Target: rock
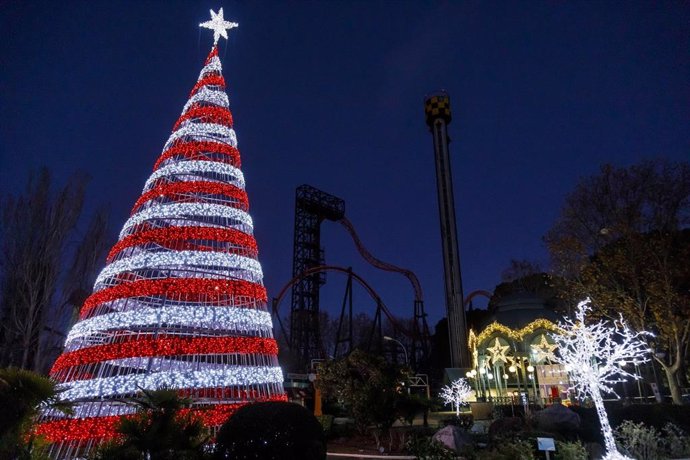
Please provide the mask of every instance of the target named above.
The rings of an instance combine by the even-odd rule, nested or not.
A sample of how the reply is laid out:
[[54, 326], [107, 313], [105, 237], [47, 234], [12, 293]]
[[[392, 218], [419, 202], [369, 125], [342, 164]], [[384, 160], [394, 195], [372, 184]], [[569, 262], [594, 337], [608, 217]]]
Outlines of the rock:
[[457, 426], [449, 425], [439, 430], [433, 435], [432, 439], [457, 452], [461, 450], [465, 447], [472, 444], [471, 436], [464, 432]]
[[498, 419], [491, 423], [489, 427], [489, 437], [492, 439], [499, 437], [504, 437], [509, 438], [525, 430], [525, 423], [520, 417], [506, 417], [504, 418]]
[[580, 418], [578, 414], [559, 403], [555, 403], [547, 408], [535, 414], [536, 423], [539, 430], [549, 432], [554, 432], [562, 434], [572, 433], [578, 430], [580, 426]]

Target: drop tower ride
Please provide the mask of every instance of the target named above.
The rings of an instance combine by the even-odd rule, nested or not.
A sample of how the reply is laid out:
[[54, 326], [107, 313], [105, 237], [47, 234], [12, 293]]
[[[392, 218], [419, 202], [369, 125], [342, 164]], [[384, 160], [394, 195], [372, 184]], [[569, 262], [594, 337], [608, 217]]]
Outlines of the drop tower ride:
[[447, 127], [451, 120], [451, 113], [448, 93], [440, 92], [425, 97], [425, 108], [426, 122], [432, 134], [434, 147], [436, 168], [437, 188], [444, 268], [447, 319], [448, 323], [451, 363], [451, 368], [470, 367], [468, 352], [467, 332], [464, 305], [456, 222], [453, 187], [449, 151], [449, 140]]

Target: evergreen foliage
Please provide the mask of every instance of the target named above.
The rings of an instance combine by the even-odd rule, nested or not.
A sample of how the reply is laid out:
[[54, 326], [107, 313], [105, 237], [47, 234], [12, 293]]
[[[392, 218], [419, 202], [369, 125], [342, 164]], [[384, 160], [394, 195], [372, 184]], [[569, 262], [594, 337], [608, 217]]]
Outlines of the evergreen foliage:
[[51, 408], [70, 413], [70, 404], [58, 398], [59, 394], [55, 382], [43, 376], [27, 370], [15, 368], [0, 369], [0, 458], [32, 458], [36, 454], [32, 452], [37, 445], [37, 441], [31, 433], [33, 419], [39, 408]]
[[216, 440], [217, 444], [216, 459], [246, 460], [253, 459], [260, 460], [326, 460], [326, 442], [321, 423], [306, 409], [298, 404], [283, 402], [260, 402], [243, 406], [220, 428]]
[[154, 391], [142, 390], [138, 396], [129, 401], [138, 408], [136, 414], [131, 417], [122, 417], [117, 430], [119, 437], [112, 441], [101, 446], [94, 454], [96, 460], [138, 460], [142, 459], [153, 460], [171, 460], [175, 459], [194, 460], [205, 458], [204, 447], [209, 438], [202, 421], [184, 410], [189, 404], [189, 400], [179, 397], [177, 390], [163, 389]]

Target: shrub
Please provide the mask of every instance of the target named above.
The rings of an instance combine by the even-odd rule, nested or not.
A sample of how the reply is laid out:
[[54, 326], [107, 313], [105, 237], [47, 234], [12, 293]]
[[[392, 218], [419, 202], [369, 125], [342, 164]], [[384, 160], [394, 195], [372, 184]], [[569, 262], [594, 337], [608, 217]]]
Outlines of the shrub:
[[564, 442], [556, 441], [556, 451], [554, 457], [555, 460], [587, 460], [588, 456], [587, 452], [584, 446], [579, 442]]
[[320, 416], [316, 416], [316, 418], [319, 422], [320, 423], [325, 436], [329, 437], [331, 433], [333, 424], [334, 416], [330, 415], [322, 415]]
[[686, 432], [690, 432], [690, 406], [686, 405], [682, 406], [670, 404], [636, 404], [624, 405], [620, 403], [607, 403], [607, 409], [612, 425], [616, 426], [628, 420], [638, 423], [643, 422], [646, 426], [651, 426], [661, 431], [665, 425], [670, 422], [676, 425]]
[[64, 401], [59, 400], [59, 393], [56, 386], [57, 384], [48, 378], [27, 370], [15, 368], [0, 369], [0, 421], [0, 458], [18, 458], [30, 456], [32, 451], [39, 450], [41, 441], [36, 439], [31, 430], [32, 419], [37, 413], [39, 405], [46, 407], [51, 407], [67, 413], [71, 412], [70, 404]]
[[413, 455], [417, 457], [421, 460], [452, 460], [456, 458], [455, 454], [451, 450], [447, 449], [444, 445], [426, 436], [413, 436], [406, 444], [406, 449]]
[[502, 441], [496, 444], [492, 450], [483, 452], [478, 455], [478, 460], [535, 460], [534, 449], [530, 442], [522, 440], [515, 440], [513, 441]]
[[321, 424], [308, 410], [298, 404], [283, 402], [262, 402], [243, 406], [222, 426], [217, 435], [217, 458], [239, 460], [255, 459], [270, 460], [326, 460], [326, 443]]
[[661, 457], [662, 446], [660, 444], [659, 434], [654, 427], [648, 427], [643, 423], [637, 423], [627, 420], [622, 423], [615, 431], [614, 434], [619, 445], [625, 452], [639, 460], [655, 460]]
[[667, 423], [662, 430], [664, 436], [662, 440], [665, 454], [671, 458], [675, 458], [684, 457], [690, 455], [690, 439], [685, 431], [681, 429], [673, 423]]
[[130, 417], [121, 417], [117, 426], [118, 437], [111, 442], [101, 445], [92, 453], [92, 458], [100, 460], [123, 460], [147, 458], [162, 460], [173, 459], [198, 460], [206, 458], [205, 445], [209, 438], [208, 434], [201, 419], [184, 410], [191, 403], [188, 399], [180, 397], [177, 390], [167, 389], [141, 390], [137, 396], [129, 399], [128, 403], [137, 408], [137, 412]]

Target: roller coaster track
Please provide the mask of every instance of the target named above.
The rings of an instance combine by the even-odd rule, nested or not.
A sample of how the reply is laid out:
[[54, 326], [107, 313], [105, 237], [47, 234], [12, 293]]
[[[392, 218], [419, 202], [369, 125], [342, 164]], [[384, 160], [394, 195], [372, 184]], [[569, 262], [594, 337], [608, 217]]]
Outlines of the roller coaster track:
[[343, 217], [338, 221], [346, 230], [353, 240], [360, 255], [371, 265], [379, 269], [390, 272], [400, 273], [408, 279], [413, 288], [415, 296], [415, 301], [423, 301], [423, 295], [421, 286], [417, 277], [413, 272], [407, 269], [382, 261], [371, 254], [364, 245], [356, 232], [352, 223], [347, 218]]
[[[428, 356], [429, 331], [424, 310], [422, 289], [418, 279], [412, 271], [383, 261], [373, 256], [363, 244], [351, 222], [345, 216], [345, 202], [341, 199], [306, 184], [296, 188], [295, 215], [295, 223], [292, 279], [274, 300], [274, 311], [277, 315], [278, 305], [288, 289], [292, 287], [290, 326], [289, 337], [286, 333], [279, 316], [277, 317], [284, 335], [289, 341], [288, 345], [302, 363], [306, 364], [323, 349], [320, 339], [318, 316], [319, 310], [319, 289], [325, 282], [324, 274], [328, 271], [343, 271], [342, 268], [325, 265], [323, 251], [320, 244], [320, 225], [325, 220], [339, 222], [349, 234], [362, 258], [373, 267], [388, 272], [398, 273], [406, 277], [414, 289], [414, 310], [411, 327], [405, 328], [382, 303], [380, 298], [360, 276], [354, 277], [351, 272], [346, 291], [351, 293], [351, 284], [353, 279], [363, 286], [378, 303], [374, 322], [380, 324], [381, 315], [385, 316], [397, 331], [412, 339], [412, 356]], [[344, 316], [341, 312], [341, 324]]]
[[[381, 310], [394, 328], [407, 337], [421, 339], [413, 333], [404, 327], [383, 302], [377, 292], [360, 276], [348, 269], [343, 267], [330, 265], [324, 265], [315, 267], [309, 269], [291, 279], [280, 291], [273, 301], [273, 312], [280, 321], [279, 306], [289, 289], [302, 279], [309, 276], [319, 273], [328, 272], [338, 272], [346, 274], [351, 274], [356, 281], [362, 286], [372, 299], [376, 301]], [[283, 334], [287, 333], [283, 328]]]

